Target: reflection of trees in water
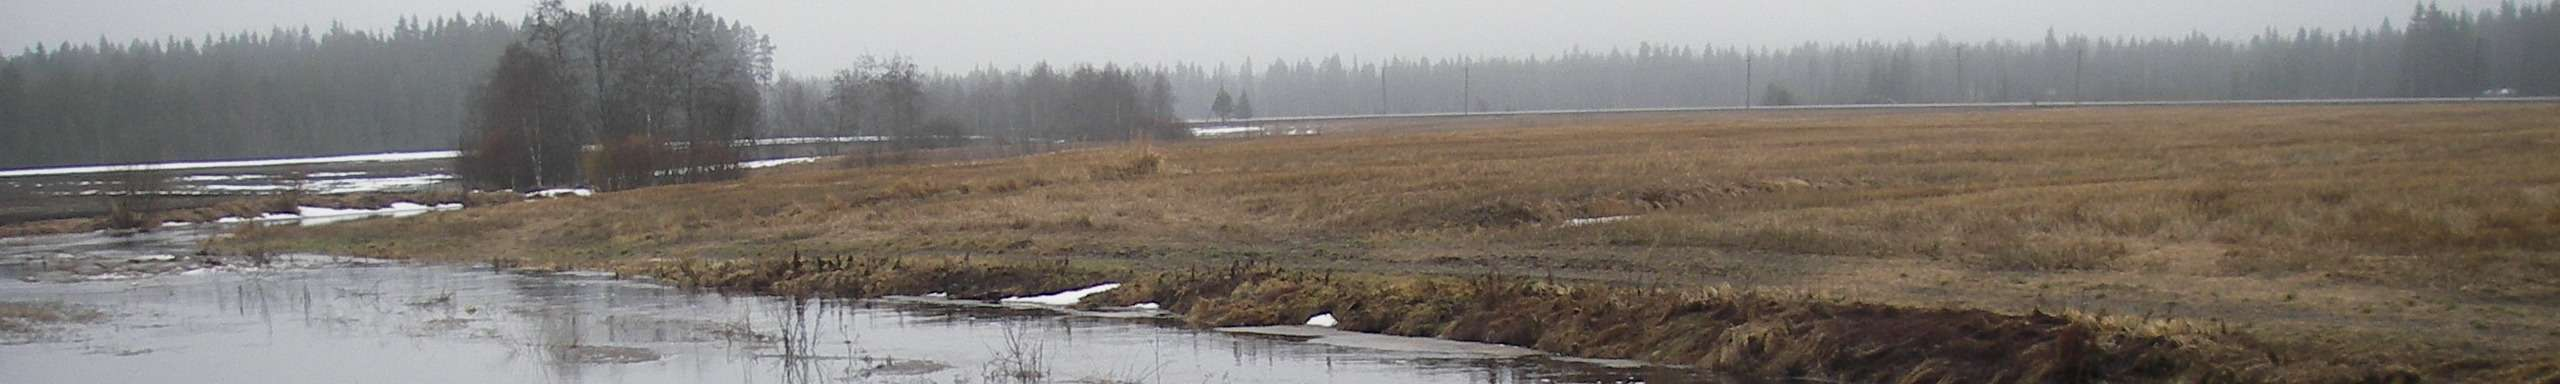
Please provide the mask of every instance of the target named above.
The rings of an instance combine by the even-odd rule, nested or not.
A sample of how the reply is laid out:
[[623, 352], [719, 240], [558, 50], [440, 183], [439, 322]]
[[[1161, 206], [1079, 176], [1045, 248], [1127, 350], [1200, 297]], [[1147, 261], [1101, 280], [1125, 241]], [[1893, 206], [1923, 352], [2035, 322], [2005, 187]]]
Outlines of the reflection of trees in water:
[[585, 341], [586, 312], [579, 303], [580, 287], [547, 278], [510, 277], [506, 279], [511, 292], [526, 301], [529, 307], [514, 309], [515, 315], [526, 317], [523, 326], [530, 327], [520, 334], [531, 336], [529, 343], [516, 343], [533, 348], [533, 355], [537, 357], [544, 374], [556, 382], [578, 382], [584, 375], [584, 368], [572, 349]]

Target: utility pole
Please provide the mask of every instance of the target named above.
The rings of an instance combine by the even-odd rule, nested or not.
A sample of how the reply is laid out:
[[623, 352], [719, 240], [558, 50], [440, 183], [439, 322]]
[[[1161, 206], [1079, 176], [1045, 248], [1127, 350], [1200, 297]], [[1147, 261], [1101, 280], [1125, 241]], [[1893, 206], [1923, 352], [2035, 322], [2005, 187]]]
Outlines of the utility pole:
[[1752, 92], [1752, 87], [1754, 72], [1754, 62], [1756, 58], [1752, 52], [1746, 49], [1745, 56], [1745, 80], [1742, 85], [1745, 98], [1744, 109], [1753, 109], [1754, 99]]
[[1378, 114], [1384, 114], [1390, 113], [1387, 79], [1387, 64], [1382, 63], [1378, 68], [1378, 80], [1380, 100]]
[[2077, 58], [2075, 66], [2074, 89], [2074, 103], [2078, 104], [2086, 101], [2084, 90], [2082, 83], [2084, 79], [2086, 55], [2086, 47], [2082, 46], [2077, 51]]

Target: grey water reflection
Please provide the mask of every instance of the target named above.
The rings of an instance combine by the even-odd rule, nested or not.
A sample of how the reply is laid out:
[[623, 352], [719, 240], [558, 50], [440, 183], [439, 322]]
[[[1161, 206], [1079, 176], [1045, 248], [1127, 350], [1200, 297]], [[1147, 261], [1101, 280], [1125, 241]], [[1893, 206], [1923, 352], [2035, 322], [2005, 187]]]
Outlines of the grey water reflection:
[[1457, 353], [1377, 351], [1186, 328], [1165, 320], [1063, 316], [1048, 311], [921, 304], [878, 300], [812, 300], [708, 294], [588, 275], [525, 275], [454, 266], [379, 264], [291, 270], [170, 275], [131, 280], [70, 283], [0, 282], [6, 300], [56, 300], [93, 306], [114, 315], [103, 323], [76, 328], [63, 340], [0, 347], [0, 383], [258, 382], [263, 383], [993, 383], [1020, 382], [1100, 383], [1402, 383], [1683, 382], [1697, 380], [1684, 371], [1619, 369], [1541, 359], [1493, 359]]

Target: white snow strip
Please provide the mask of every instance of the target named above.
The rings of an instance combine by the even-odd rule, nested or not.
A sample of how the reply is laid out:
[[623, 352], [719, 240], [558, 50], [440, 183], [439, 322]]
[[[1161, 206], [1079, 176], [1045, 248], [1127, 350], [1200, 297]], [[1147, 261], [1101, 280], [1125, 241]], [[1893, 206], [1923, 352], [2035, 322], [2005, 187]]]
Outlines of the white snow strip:
[[343, 179], [314, 181], [308, 183], [305, 188], [316, 193], [325, 194], [334, 194], [414, 188], [431, 185], [455, 178], [452, 174], [427, 174], [423, 175], [400, 177]]
[[245, 174], [239, 175], [193, 175], [175, 178], [176, 181], [198, 182], [211, 181], [222, 181], [245, 180], [263, 179], [271, 177], [267, 175]]
[[1129, 307], [1133, 309], [1150, 310], [1157, 310], [1161, 309], [1161, 305], [1154, 302], [1146, 302], [1135, 304]]
[[842, 143], [887, 141], [887, 137], [875, 136], [850, 136], [848, 137], [791, 137], [739, 140], [734, 144], [746, 146], [782, 145], [824, 143]]
[[818, 157], [796, 157], [794, 158], [788, 158], [764, 160], [751, 161], [739, 163], [739, 168], [753, 169], [756, 168], [765, 168], [793, 164], [814, 162], [818, 160]]
[[555, 198], [565, 196], [575, 196], [582, 197], [594, 195], [591, 189], [579, 188], [575, 189], [550, 189], [542, 190], [526, 193], [527, 197]]
[[438, 210], [460, 209], [463, 205], [455, 203], [442, 204], [431, 206], [407, 202], [397, 202], [387, 207], [379, 209], [335, 209], [319, 207], [297, 207], [302, 219], [299, 224], [306, 226], [323, 225], [378, 216], [399, 217], [412, 216]]
[[160, 226], [165, 227], [174, 227], [192, 225], [193, 223], [181, 221], [168, 221], [160, 224]]
[[0, 170], [0, 177], [10, 177], [141, 171], [223, 168], [361, 162], [379, 162], [448, 159], [458, 157], [459, 151], [440, 151], [404, 152], [275, 159], [125, 164], [4, 170]]
[[198, 187], [201, 189], [215, 191], [279, 191], [293, 189], [293, 186], [279, 185], [225, 185], [216, 184], [212, 185], [205, 185]]
[[1324, 313], [1312, 317], [1305, 322], [1305, 325], [1321, 327], [1334, 327], [1338, 325], [1336, 318], [1331, 313]]
[[1018, 303], [1057, 306], [1068, 306], [1080, 302], [1084, 297], [1118, 288], [1122, 284], [1114, 283], [1107, 283], [1091, 287], [1046, 295], [1005, 298], [998, 301], [1002, 303]]
[[1191, 130], [1194, 136], [1208, 136], [1234, 134], [1265, 131], [1263, 127], [1221, 127], [1195, 128]]
[[[379, 209], [341, 209], [305, 206], [297, 207], [296, 213], [266, 213], [253, 218], [225, 217], [216, 219], [214, 223], [235, 223], [255, 221], [300, 220], [300, 224], [307, 226], [327, 224], [382, 215], [393, 217], [407, 217], [434, 211], [460, 209], [464, 206], [458, 203], [427, 205], [408, 202], [396, 202], [387, 207]], [[164, 226], [171, 225], [164, 222]]]
[[939, 298], [945, 298], [949, 297], [949, 294], [944, 292], [932, 292], [924, 295], [924, 297]]
[[314, 178], [330, 178], [356, 176], [360, 176], [368, 174], [367, 172], [357, 171], [353, 172], [325, 172], [311, 173], [303, 176]]
[[1569, 219], [1561, 226], [1568, 227], [1609, 223], [1624, 221], [1634, 218], [1635, 216], [1630, 215], [1626, 216], [1615, 216], [1588, 218]]

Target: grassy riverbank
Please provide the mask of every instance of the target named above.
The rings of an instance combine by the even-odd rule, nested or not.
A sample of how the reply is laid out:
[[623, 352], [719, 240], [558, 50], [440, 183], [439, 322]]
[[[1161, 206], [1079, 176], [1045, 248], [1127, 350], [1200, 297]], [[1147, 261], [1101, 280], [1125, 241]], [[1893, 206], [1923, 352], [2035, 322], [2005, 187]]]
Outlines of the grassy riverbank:
[[[1331, 309], [1352, 329], [1506, 342], [1566, 353], [1720, 367], [1797, 367], [1783, 373], [1912, 379], [1925, 370], [1967, 380], [2079, 374], [2160, 379], [2221, 375], [2291, 382], [2398, 375], [2455, 378], [2547, 378], [2560, 354], [2560, 209], [2560, 107], [2545, 104], [2462, 106], [2110, 108], [1929, 112], [1792, 112], [1379, 121], [1327, 127], [1327, 135], [1202, 142], [1075, 151], [1013, 159], [878, 168], [795, 167], [727, 183], [674, 186], [326, 227], [258, 229], [214, 246], [226, 252], [318, 251], [379, 257], [631, 268], [690, 260], [741, 260], [745, 266], [802, 256], [1076, 265], [1024, 289], [1058, 289], [1105, 280], [1132, 282], [1121, 295], [1150, 296], [1204, 324], [1250, 324]], [[796, 269], [767, 278], [709, 285], [779, 293], [922, 293], [840, 289], [869, 277], [803, 287], [777, 285], [823, 271]], [[2018, 336], [1977, 345], [1982, 359], [1933, 359], [1896, 353], [1995, 332]], [[1559, 313], [1539, 329], [1470, 324], [1469, 317], [1511, 307]], [[2086, 352], [2072, 364], [2038, 364], [2019, 356], [2059, 348]], [[1190, 278], [1252, 264], [1251, 282]], [[1607, 331], [1635, 315], [1660, 317], [1640, 329]], [[1273, 300], [1270, 290], [1330, 292]], [[1239, 310], [1214, 303], [1274, 302]], [[1454, 301], [1396, 300], [1437, 295]]]

